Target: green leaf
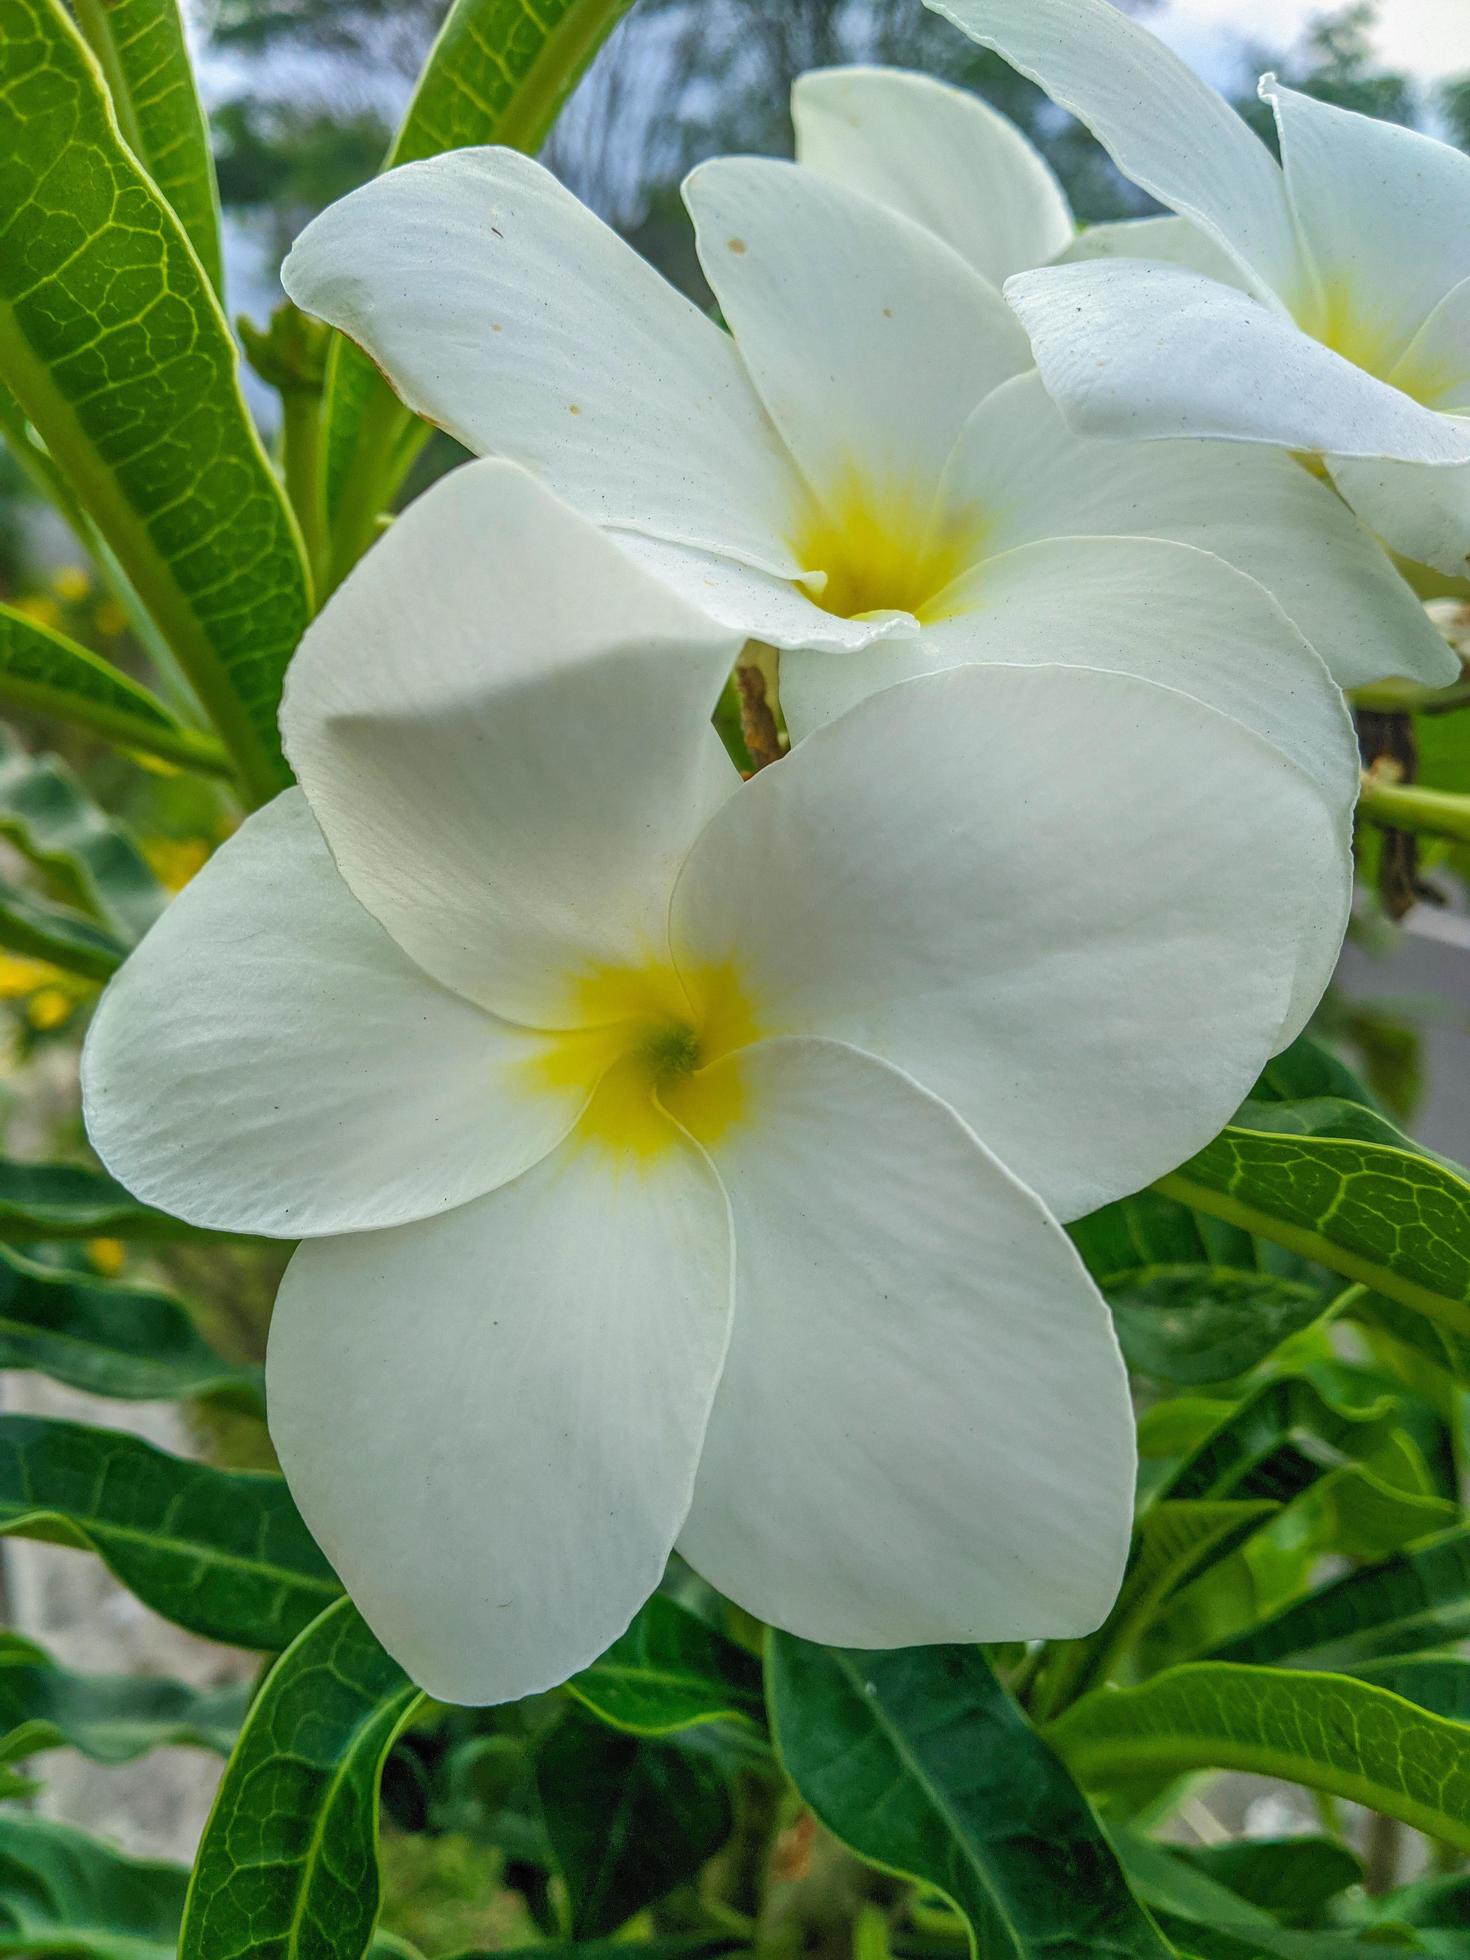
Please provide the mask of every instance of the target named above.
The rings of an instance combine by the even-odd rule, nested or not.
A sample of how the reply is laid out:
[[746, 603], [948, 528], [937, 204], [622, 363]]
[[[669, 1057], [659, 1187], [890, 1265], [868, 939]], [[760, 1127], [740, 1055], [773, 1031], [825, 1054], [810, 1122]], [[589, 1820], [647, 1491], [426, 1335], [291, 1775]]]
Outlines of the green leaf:
[[1331, 1402], [1304, 1376], [1286, 1376], [1270, 1382], [1226, 1415], [1174, 1472], [1159, 1493], [1159, 1499], [1175, 1502], [1208, 1498], [1289, 1502], [1327, 1472], [1350, 1460], [1401, 1469], [1405, 1483], [1413, 1479], [1392, 1400], [1386, 1398], [1364, 1412], [1342, 1408]]
[[650, 1741], [614, 1731], [574, 1711], [551, 1732], [538, 1752], [535, 1771], [546, 1831], [568, 1892], [571, 1937], [579, 1942], [614, 1932], [636, 1913], [693, 1878], [728, 1839], [733, 1821], [726, 1783], [714, 1759], [674, 1743]]
[[1186, 1502], [1156, 1501], [1139, 1520], [1121, 1591], [1104, 1625], [1084, 1640], [1053, 1643], [1030, 1705], [1038, 1719], [1048, 1719], [1112, 1672], [1165, 1604], [1175, 1594], [1244, 1543], [1261, 1526], [1279, 1514], [1279, 1505], [1268, 1501], [1241, 1502], [1194, 1500]]
[[4, 214], [0, 248], [0, 380], [15, 398], [153, 616], [255, 796], [263, 800], [287, 782], [275, 720], [284, 668], [309, 616], [308, 584], [298, 533], [239, 393], [236, 355], [226, 321], [173, 212], [121, 141], [100, 72], [58, 0], [0, 0], [0, 43], [5, 49], [5, 89], [0, 95], [0, 181]]
[[31, 1816], [0, 1815], [0, 1956], [14, 1960], [173, 1960], [187, 1874], [176, 1866], [130, 1860], [77, 1831]]
[[[521, 0], [453, 0], [384, 166], [389, 168], [463, 146], [499, 144], [536, 154], [569, 92], [632, 0], [538, 0], [534, 7]], [[329, 362], [326, 402], [326, 503], [335, 546], [330, 585], [338, 582], [369, 543], [380, 511], [384, 510], [427, 429], [399, 403], [370, 360], [339, 335]]]
[[230, 1365], [201, 1337], [186, 1307], [165, 1293], [40, 1265], [18, 1254], [0, 1249], [0, 1368], [37, 1370], [86, 1392], [115, 1398], [149, 1400], [223, 1396], [258, 1413], [263, 1407], [259, 1370]]
[[1357, 1104], [1365, 1110], [1377, 1110], [1378, 1104], [1350, 1067], [1337, 1054], [1303, 1034], [1267, 1064], [1251, 1092], [1251, 1101], [1290, 1102], [1322, 1097], [1334, 1098]]
[[662, 1593], [650, 1597], [625, 1633], [599, 1660], [567, 1683], [569, 1691], [604, 1722], [634, 1733], [655, 1737], [714, 1720], [739, 1720], [760, 1728], [764, 1726], [764, 1699], [759, 1662], [691, 1611]]
[[1173, 1777], [1204, 1769], [1234, 1770], [1284, 1779], [1363, 1804], [1463, 1850], [1470, 1850], [1470, 1729], [1428, 1713], [1377, 1686], [1341, 1675], [1287, 1671], [1209, 1661], [1175, 1667], [1134, 1688], [1101, 1688], [1076, 1704], [1045, 1732], [1084, 1786], [1102, 1788], [1147, 1777]]
[[1383, 1659], [1354, 1665], [1349, 1669], [1354, 1675], [1448, 1719], [1470, 1724], [1470, 1660], [1456, 1655], [1438, 1654]]
[[1162, 1960], [1172, 1952], [1134, 1898], [1094, 1815], [1051, 1750], [999, 1685], [978, 1647], [933, 1647], [874, 1653], [822, 1648], [773, 1631], [768, 1652], [768, 1691], [778, 1751], [796, 1787], [826, 1828], [868, 1862], [939, 1890], [969, 1924], [975, 1955], [1053, 1960]]
[[126, 958], [129, 947], [112, 933], [66, 907], [51, 905], [0, 881], [0, 946], [11, 952], [42, 961], [89, 980], [105, 982]]
[[122, 135], [179, 220], [215, 292], [223, 291], [218, 195], [207, 125], [195, 86], [178, 0], [71, 0], [77, 20], [104, 74]]
[[1465, 1526], [1326, 1584], [1215, 1649], [1216, 1658], [1256, 1662], [1290, 1659], [1299, 1665], [1327, 1668], [1447, 1645], [1470, 1635], [1470, 1526]]
[[59, 899], [97, 918], [107, 929], [131, 945], [147, 931], [167, 902], [167, 892], [155, 877], [129, 831], [99, 810], [65, 763], [55, 756], [33, 756], [0, 728], [0, 831], [45, 877]]
[[108, 1174], [81, 1166], [63, 1163], [25, 1163], [0, 1158], [0, 1243], [104, 1237], [147, 1242], [203, 1236], [195, 1229], [138, 1201]]
[[1332, 1298], [1321, 1286], [1264, 1273], [1200, 1265], [1143, 1267], [1099, 1281], [1110, 1307], [1126, 1361], [1133, 1370], [1179, 1386], [1193, 1387], [1228, 1380], [1248, 1371], [1285, 1341], [1323, 1316]]
[[[1140, 1897], [1154, 1909], [1184, 1952], [1221, 1956], [1221, 1960], [1366, 1960], [1382, 1949], [1366, 1947], [1349, 1933], [1328, 1934], [1320, 1938], [1284, 1930], [1274, 1915], [1252, 1899], [1243, 1897], [1179, 1846], [1158, 1844], [1130, 1830], [1120, 1830], [1117, 1840], [1126, 1871]], [[1351, 1876], [1342, 1881], [1337, 1856], [1327, 1870], [1332, 1880], [1350, 1884], [1361, 1878], [1361, 1867], [1353, 1856], [1322, 1840], [1297, 1840], [1305, 1846], [1321, 1845], [1329, 1854], [1338, 1854]], [[1309, 1895], [1315, 1878], [1319, 1890], [1323, 1873], [1316, 1868], [1305, 1874]], [[1254, 1848], [1249, 1842], [1220, 1848], [1250, 1853]]]
[[258, 1650], [281, 1649], [341, 1591], [335, 1577], [298, 1516], [281, 1477], [253, 1472], [229, 1472], [175, 1458], [132, 1436], [59, 1421], [11, 1415], [0, 1419], [0, 1534], [26, 1536], [94, 1551], [125, 1586], [161, 1615], [204, 1637]]
[[[1250, 1127], [1232, 1126], [1179, 1170], [1158, 1181], [1156, 1190], [1253, 1234], [1258, 1234], [1420, 1312], [1456, 1334], [1470, 1335], [1470, 1184], [1462, 1173], [1419, 1152], [1384, 1121], [1348, 1102], [1319, 1099], [1314, 1104], [1247, 1104]], [[1310, 1124], [1312, 1133], [1287, 1134], [1292, 1123]], [[1373, 1127], [1371, 1141], [1352, 1134]]]
[[224, 751], [210, 736], [184, 726], [152, 693], [82, 646], [7, 606], [0, 605], [0, 707], [59, 719], [91, 731], [122, 747], [208, 774], [228, 774], [232, 768]]
[[386, 1753], [423, 1698], [344, 1597], [303, 1630], [273, 1667], [251, 1708], [225, 1773], [197, 1853], [179, 1946], [179, 1960], [357, 1960], [369, 1947], [380, 1903], [377, 1855], [379, 1786]]
[[70, 1746], [97, 1763], [120, 1764], [164, 1746], [196, 1746], [227, 1756], [248, 1706], [251, 1691], [244, 1684], [205, 1691], [168, 1679], [114, 1675], [91, 1676], [72, 1673], [56, 1665], [43, 1651], [16, 1636], [0, 1634], [0, 1764], [18, 1761], [47, 1750]]
[[1342, 1843], [1318, 1835], [1273, 1839], [1247, 1839], [1205, 1846], [1171, 1846], [1173, 1855], [1253, 1905], [1290, 1926], [1306, 1928], [1320, 1922], [1323, 1907], [1363, 1880], [1360, 1859]]

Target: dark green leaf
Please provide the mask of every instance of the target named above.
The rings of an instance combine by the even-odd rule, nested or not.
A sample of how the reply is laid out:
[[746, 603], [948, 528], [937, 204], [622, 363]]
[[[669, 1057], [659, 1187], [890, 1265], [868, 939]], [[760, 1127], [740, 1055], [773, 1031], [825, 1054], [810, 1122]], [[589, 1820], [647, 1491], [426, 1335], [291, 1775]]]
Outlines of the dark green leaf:
[[1351, 1673], [1436, 1714], [1470, 1724], [1470, 1659], [1451, 1654], [1385, 1658], [1351, 1666]]
[[181, 1960], [359, 1960], [370, 1944], [380, 1902], [377, 1851], [379, 1784], [388, 1749], [423, 1697], [380, 1646], [347, 1599], [341, 1599], [309, 1626], [277, 1661], [251, 1708], [227, 1768], [197, 1854], [179, 1946]]
[[[470, 145], [499, 144], [536, 154], [570, 90], [632, 0], [539, 0], [534, 9], [520, 0], [453, 0], [384, 168]], [[339, 337], [328, 368], [326, 506], [336, 546], [331, 583], [335, 584], [370, 542], [374, 527], [427, 429], [398, 403], [370, 360]]]
[[[1310, 1934], [1285, 1930], [1274, 1915], [1255, 1900], [1241, 1895], [1181, 1847], [1159, 1845], [1127, 1829], [1118, 1833], [1119, 1851], [1130, 1879], [1141, 1898], [1151, 1906], [1184, 1952], [1228, 1960], [1365, 1960], [1382, 1949], [1366, 1946], [1350, 1933]], [[1303, 1846], [1321, 1845], [1333, 1858], [1327, 1874], [1341, 1886], [1362, 1877], [1357, 1860], [1325, 1840], [1300, 1840]], [[1323, 1881], [1322, 1870], [1303, 1872], [1308, 1897]], [[1220, 1848], [1251, 1853], [1255, 1847], [1248, 1843]], [[1341, 1879], [1342, 1864], [1351, 1876]]]
[[73, 910], [40, 901], [31, 895], [0, 882], [0, 947], [25, 957], [40, 960], [87, 979], [103, 983], [120, 966], [130, 947], [110, 932]]
[[0, 1816], [0, 1956], [19, 1960], [174, 1960], [178, 1924], [188, 1875], [180, 1867], [131, 1861], [77, 1831], [35, 1817]]
[[154, 1241], [198, 1236], [193, 1228], [140, 1202], [107, 1174], [72, 1164], [49, 1163], [32, 1164], [0, 1159], [0, 1243], [102, 1237]]
[[71, 1746], [98, 1763], [121, 1764], [159, 1747], [185, 1745], [205, 1748], [227, 1756], [249, 1703], [249, 1689], [243, 1685], [203, 1691], [169, 1679], [115, 1675], [87, 1676], [63, 1670], [32, 1644], [11, 1635], [0, 1635], [0, 1762], [15, 1762], [49, 1749]]
[[43, 873], [59, 898], [97, 918], [108, 930], [129, 944], [140, 938], [162, 910], [168, 898], [129, 832], [98, 809], [66, 765], [54, 756], [33, 756], [0, 728], [0, 833]]
[[1418, 1708], [1383, 1689], [1342, 1675], [1296, 1672], [1210, 1661], [1175, 1667], [1131, 1689], [1101, 1688], [1077, 1703], [1045, 1732], [1084, 1786], [1099, 1789], [1148, 1777], [1173, 1777], [1204, 1769], [1233, 1770], [1285, 1779], [1368, 1806], [1465, 1851], [1470, 1849], [1470, 1729]]
[[767, 1657], [772, 1727], [783, 1763], [799, 1791], [829, 1830], [867, 1861], [934, 1887], [953, 1903], [970, 1927], [976, 1955], [1053, 1960], [1161, 1960], [1171, 1952], [1130, 1891], [1095, 1817], [1055, 1756], [999, 1685], [979, 1648], [935, 1647], [873, 1653], [826, 1649], [773, 1632]]
[[1328, 1583], [1216, 1649], [1216, 1658], [1256, 1662], [1290, 1660], [1299, 1665], [1326, 1668], [1445, 1646], [1470, 1635], [1470, 1527], [1463, 1527]]
[[218, 197], [207, 126], [195, 86], [178, 0], [72, 0], [77, 20], [101, 66], [123, 137], [177, 216], [214, 290], [222, 291]]
[[38, 1370], [85, 1392], [122, 1399], [165, 1399], [221, 1395], [259, 1411], [262, 1405], [259, 1371], [229, 1364], [206, 1343], [182, 1303], [156, 1290], [116, 1283], [39, 1264], [0, 1248], [0, 1368]]
[[1325, 1837], [1301, 1836], [1276, 1839], [1248, 1839], [1206, 1846], [1172, 1846], [1173, 1855], [1288, 1926], [1309, 1927], [1319, 1922], [1324, 1906], [1363, 1880], [1362, 1862], [1345, 1845]]
[[70, 1423], [10, 1415], [0, 1418], [0, 1533], [39, 1538], [96, 1552], [120, 1581], [156, 1611], [195, 1633], [232, 1644], [266, 1650], [282, 1648], [340, 1592], [337, 1581], [297, 1514], [282, 1478], [256, 1472], [228, 1472], [170, 1456], [135, 1437]]
[[640, 1735], [660, 1735], [713, 1720], [736, 1719], [763, 1727], [764, 1701], [760, 1667], [756, 1660], [684, 1606], [658, 1592], [645, 1604], [626, 1632], [605, 1655], [567, 1684], [572, 1693], [605, 1722]]
[[0, 0], [6, 83], [0, 98], [0, 182], [5, 186], [0, 235], [0, 380], [15, 398], [152, 614], [256, 796], [265, 798], [287, 782], [275, 720], [284, 669], [308, 617], [308, 588], [298, 535], [239, 393], [236, 357], [228, 326], [177, 218], [120, 140], [105, 85], [59, 0]]
[[1133, 1370], [1188, 1388], [1227, 1380], [1248, 1371], [1286, 1340], [1320, 1318], [1330, 1303], [1330, 1295], [1317, 1285], [1264, 1273], [1194, 1265], [1145, 1267], [1100, 1282], [1109, 1303], [1126, 1360]]
[[8, 607], [0, 606], [0, 705], [23, 712], [52, 717], [92, 731], [121, 746], [207, 773], [229, 773], [229, 760], [212, 737], [184, 726], [153, 694], [86, 648]]
[[1195, 1501], [1154, 1503], [1139, 1521], [1121, 1591], [1104, 1625], [1085, 1640], [1053, 1644], [1030, 1705], [1038, 1718], [1049, 1718], [1112, 1672], [1170, 1597], [1232, 1552], [1280, 1510], [1274, 1502]]
[[608, 1728], [574, 1711], [550, 1733], [537, 1755], [536, 1776], [547, 1834], [567, 1889], [573, 1939], [584, 1942], [615, 1931], [633, 1915], [691, 1879], [724, 1844], [733, 1822], [725, 1779], [712, 1759], [672, 1743], [643, 1740]]
[[[1247, 1105], [1252, 1128], [1232, 1126], [1178, 1171], [1158, 1181], [1157, 1191], [1246, 1231], [1257, 1234], [1424, 1314], [1456, 1334], [1470, 1335], [1470, 1185], [1463, 1174], [1418, 1151], [1384, 1122], [1349, 1102], [1320, 1099], [1310, 1104]], [[1311, 1134], [1286, 1134], [1294, 1123], [1308, 1124]], [[1358, 1134], [1371, 1122], [1374, 1140], [1360, 1140]]]
[[1376, 1109], [1374, 1099], [1350, 1067], [1335, 1053], [1303, 1034], [1267, 1064], [1251, 1093], [1250, 1101], [1289, 1102], [1322, 1097], [1341, 1099], [1369, 1110]]
[[1406, 1482], [1413, 1475], [1390, 1399], [1364, 1412], [1337, 1407], [1304, 1377], [1290, 1376], [1271, 1381], [1227, 1415], [1177, 1469], [1159, 1493], [1160, 1500], [1249, 1499], [1288, 1503], [1326, 1472], [1348, 1461], [1366, 1462], [1401, 1471]]

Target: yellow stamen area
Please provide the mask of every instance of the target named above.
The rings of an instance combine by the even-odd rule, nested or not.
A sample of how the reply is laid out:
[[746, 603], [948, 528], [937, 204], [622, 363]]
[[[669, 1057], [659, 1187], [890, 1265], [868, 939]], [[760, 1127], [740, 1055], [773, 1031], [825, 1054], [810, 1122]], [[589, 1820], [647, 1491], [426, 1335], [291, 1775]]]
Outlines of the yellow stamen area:
[[570, 977], [567, 992], [568, 1031], [545, 1033], [541, 1051], [529, 1065], [531, 1088], [560, 1094], [585, 1089], [591, 1096], [574, 1132], [574, 1140], [640, 1167], [678, 1147], [680, 1125], [703, 1143], [714, 1143], [746, 1115], [746, 1096], [737, 1052], [759, 1036], [749, 996], [728, 962], [679, 974], [668, 962], [652, 959], [637, 966], [600, 966]]
[[1304, 329], [1358, 368], [1390, 384], [1425, 406], [1434, 406], [1465, 380], [1464, 363], [1457, 369], [1442, 360], [1437, 364], [1427, 356], [1407, 358], [1400, 334], [1391, 335], [1372, 322], [1345, 281], [1327, 283], [1321, 296], [1299, 320]]
[[794, 527], [789, 541], [801, 564], [812, 573], [807, 590], [816, 604], [834, 615], [853, 619], [884, 611], [905, 611], [929, 625], [948, 615], [942, 600], [947, 588], [982, 556], [984, 527], [977, 514], [935, 516], [935, 493], [899, 485], [880, 490], [852, 471], [821, 504], [812, 503]]

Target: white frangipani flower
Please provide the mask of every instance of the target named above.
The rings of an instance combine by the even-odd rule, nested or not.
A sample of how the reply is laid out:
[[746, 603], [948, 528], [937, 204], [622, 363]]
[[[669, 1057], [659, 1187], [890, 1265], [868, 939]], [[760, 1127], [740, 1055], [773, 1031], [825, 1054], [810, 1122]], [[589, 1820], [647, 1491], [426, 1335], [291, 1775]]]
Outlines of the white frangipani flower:
[[[1354, 765], [1347, 724], [1299, 659], [1280, 667], [1280, 633], [1257, 633], [1262, 596], [1202, 557], [1206, 552], [1266, 587], [1343, 686], [1393, 673], [1445, 681], [1456, 667], [1382, 550], [1333, 493], [1283, 454], [1210, 445], [1092, 445], [1070, 434], [1035, 373], [1027, 340], [993, 283], [1023, 239], [1061, 237], [1065, 209], [1043, 192], [1013, 131], [1001, 183], [1010, 203], [1010, 240], [978, 268], [935, 231], [806, 165], [746, 158], [701, 165], [684, 186], [702, 261], [732, 333], [717, 328], [533, 161], [495, 148], [448, 153], [386, 173], [316, 219], [295, 246], [282, 275], [292, 298], [361, 342], [410, 404], [475, 450], [519, 460], [668, 582], [743, 635], [804, 655], [784, 662], [783, 706], [798, 737], [881, 681], [971, 660], [1053, 658], [1059, 565], [1089, 623], [1087, 664], [1163, 679], [1231, 712], [1297, 693], [1299, 726], [1338, 779]], [[1217, 616], [1234, 639], [1228, 682], [1178, 634], [1178, 595], [1152, 615], [1136, 594], [1194, 589], [1193, 616]], [[950, 184], [962, 182], [970, 150], [959, 114], [949, 120]], [[939, 169], [927, 152], [914, 163], [915, 182]]]
[[282, 729], [301, 784], [249, 819], [168, 910], [104, 995], [83, 1056], [87, 1122], [103, 1159], [137, 1193], [201, 1224], [302, 1239], [278, 1296], [267, 1365], [271, 1432], [302, 1512], [380, 1638], [435, 1695], [474, 1702], [519, 1696], [561, 1680], [605, 1649], [658, 1581], [673, 1547], [751, 1613], [814, 1639], [858, 1646], [1085, 1633], [1107, 1612], [1128, 1546], [1134, 1450], [1124, 1374], [1105, 1307], [1057, 1223], [1159, 1175], [1211, 1135], [1313, 1004], [1299, 946], [1321, 985], [1339, 930], [1340, 826], [1308, 774], [1239, 722], [1156, 682], [1068, 666], [973, 665], [885, 690], [743, 786], [708, 723], [737, 644], [519, 470], [489, 461], [454, 473], [401, 516], [311, 627], [290, 673]]
[[1125, 438], [1211, 437], [1322, 454], [1345, 497], [1396, 551], [1445, 572], [1466, 576], [1470, 548], [1470, 158], [1444, 142], [1309, 98], [1264, 77], [1260, 92], [1274, 110], [1283, 154], [1280, 166], [1246, 123], [1172, 51], [1105, 0], [927, 0], [974, 39], [998, 52], [1089, 126], [1128, 177], [1204, 232], [1236, 269], [1232, 283], [1182, 265], [1123, 260], [1017, 275], [1005, 292], [1029, 331], [1047, 386], [1079, 432]]

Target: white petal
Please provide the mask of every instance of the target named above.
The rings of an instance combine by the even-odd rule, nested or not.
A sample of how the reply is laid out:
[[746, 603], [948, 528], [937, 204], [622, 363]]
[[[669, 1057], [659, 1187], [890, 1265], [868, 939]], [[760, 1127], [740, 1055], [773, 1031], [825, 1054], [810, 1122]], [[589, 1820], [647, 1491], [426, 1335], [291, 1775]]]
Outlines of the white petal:
[[1470, 415], [1470, 277], [1457, 284], [1432, 310], [1388, 377], [1392, 383], [1442, 411]]
[[1172, 541], [1137, 537], [1077, 537], [1023, 545], [987, 562], [953, 592], [954, 617], [925, 629], [917, 641], [887, 643], [856, 654], [788, 656], [782, 665], [782, 702], [795, 737], [884, 685], [917, 674], [978, 662], [1048, 665], [1060, 661], [1160, 682], [1192, 696], [1252, 727], [1311, 776], [1344, 823], [1350, 818], [1359, 790], [1359, 758], [1354, 729], [1340, 690], [1315, 652], [1262, 586], [1206, 551]]
[[1345, 829], [1310, 780], [1251, 730], [1167, 688], [1111, 673], [985, 665], [926, 676], [880, 692], [812, 735], [723, 806], [695, 847], [675, 892], [671, 935], [680, 962], [736, 961], [764, 1032], [831, 1035], [887, 1058], [951, 1104], [1008, 1167], [1064, 1217], [1076, 1216], [1158, 1177], [1219, 1131], [1270, 1054], [1295, 1034], [1326, 983], [1344, 928], [1350, 877]]
[[991, 387], [1032, 364], [1025, 337], [995, 291], [942, 242], [907, 220], [796, 165], [771, 159], [725, 158], [700, 166], [684, 184], [703, 267], [769, 412], [820, 499], [852, 485], [910, 489], [925, 511], [964, 418]]
[[1266, 148], [1229, 105], [1154, 35], [1122, 15], [1110, 0], [926, 0], [980, 44], [994, 49], [1090, 129], [1128, 177], [1175, 211], [1194, 220], [1267, 287], [1286, 293], [1298, 278], [1297, 246], [1280, 170]]
[[1028, 330], [1045, 384], [1079, 434], [1135, 439], [1188, 436], [1274, 444], [1294, 449], [1447, 464], [1470, 460], [1470, 432], [1365, 371], [1244, 293], [1175, 267], [1128, 259], [1065, 266], [1017, 276], [1007, 283], [1006, 296]]
[[329, 208], [302, 233], [282, 270], [283, 285], [297, 304], [340, 328], [368, 351], [408, 404], [475, 451], [503, 455], [533, 468], [565, 498], [601, 522], [645, 529], [701, 547], [727, 550], [778, 572], [794, 570], [782, 540], [799, 485], [726, 336], [538, 165], [510, 149], [456, 150], [391, 170]]
[[355, 570], [307, 633], [290, 669], [281, 718], [286, 747], [347, 882], [406, 950], [446, 985], [514, 1019], [563, 1026], [557, 984], [593, 961], [637, 962], [662, 943], [669, 888], [688, 845], [713, 807], [739, 783], [708, 721], [739, 642], [633, 564], [617, 545], [513, 465], [481, 461], [454, 472], [413, 504]]
[[798, 161], [833, 181], [871, 197], [936, 233], [997, 288], [1010, 273], [1046, 263], [1070, 241], [1074, 228], [1070, 208], [1050, 166], [1019, 128], [974, 94], [919, 73], [882, 67], [846, 67], [808, 72], [796, 78], [791, 103]]
[[576, 1119], [582, 1097], [526, 1093], [522, 1072], [532, 1058], [529, 1037], [440, 988], [410, 961], [342, 883], [300, 790], [292, 789], [250, 817], [170, 906], [104, 993], [83, 1051], [83, 1095], [89, 1135], [103, 1161], [136, 1195], [200, 1226], [293, 1238], [393, 1224], [438, 1212], [489, 1190], [544, 1157]]
[[1358, 513], [1391, 547], [1407, 557], [1463, 578], [1470, 567], [1470, 465], [1446, 470], [1405, 463], [1369, 462], [1333, 457], [1328, 459], [1335, 482]]
[[730, 1197], [738, 1246], [735, 1328], [679, 1550], [717, 1587], [759, 1618], [813, 1640], [858, 1647], [1083, 1635], [1104, 1618], [1120, 1582], [1132, 1516], [1134, 1445], [1126, 1380], [1106, 1308], [1058, 1225], [943, 1105], [886, 1064], [837, 1043], [801, 1040], [763, 1044], [737, 1062], [757, 1120], [717, 1146], [716, 1163]]
[[1083, 263], [1103, 259], [1131, 258], [1175, 265], [1248, 292], [1250, 286], [1240, 268], [1212, 238], [1187, 219], [1167, 215], [1101, 223], [1084, 228], [1054, 259], [1055, 264]]
[[906, 614], [866, 615], [851, 619], [827, 612], [812, 601], [800, 585], [742, 565], [733, 560], [629, 532], [613, 532], [616, 541], [629, 556], [711, 618], [743, 636], [777, 647], [861, 648], [896, 634], [912, 634], [913, 624]]
[[1362, 115], [1283, 87], [1269, 76], [1261, 84], [1261, 96], [1273, 106], [1279, 130], [1287, 189], [1320, 284], [1323, 316], [1343, 337], [1344, 351], [1381, 373], [1406, 348], [1428, 315], [1452, 287], [1470, 275], [1470, 158], [1454, 147], [1393, 123]]
[[1442, 686], [1457, 672], [1453, 656], [1386, 555], [1332, 491], [1282, 453], [1254, 445], [1170, 442], [1142, 444], [1089, 442], [1071, 433], [1035, 376], [1009, 382], [976, 411], [955, 452], [950, 495], [992, 516], [986, 540], [992, 554], [1046, 538], [1123, 533], [1171, 538], [1208, 549], [1261, 582], [1317, 650], [1340, 685], [1350, 687], [1398, 674]]
[[266, 1366], [271, 1435], [298, 1507], [374, 1632], [421, 1686], [443, 1700], [478, 1704], [516, 1699], [558, 1684], [609, 1646], [658, 1582], [686, 1510], [728, 1333], [732, 1270], [727, 1205], [707, 1161], [679, 1137], [655, 1169], [627, 1170], [574, 1141], [515, 1183], [429, 1223], [306, 1245], [293, 1258], [277, 1298]]

